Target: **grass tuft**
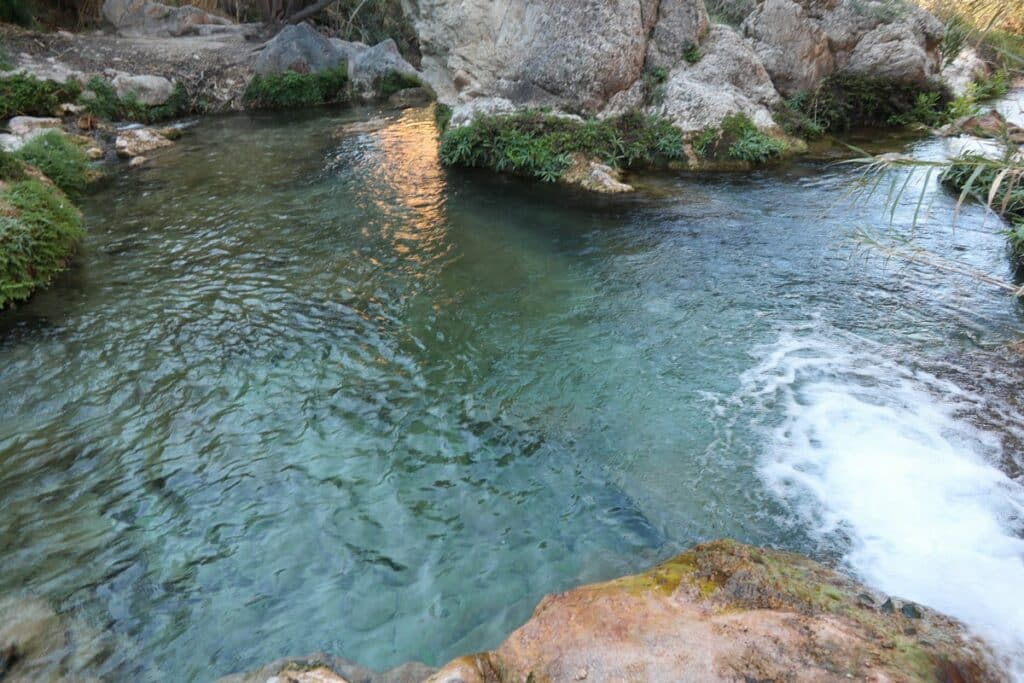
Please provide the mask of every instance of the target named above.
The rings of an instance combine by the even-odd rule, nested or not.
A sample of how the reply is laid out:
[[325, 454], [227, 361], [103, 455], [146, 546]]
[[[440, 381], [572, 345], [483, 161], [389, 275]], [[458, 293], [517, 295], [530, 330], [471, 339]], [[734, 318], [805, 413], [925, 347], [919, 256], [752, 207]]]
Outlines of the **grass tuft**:
[[781, 158], [788, 148], [784, 141], [772, 138], [760, 131], [746, 115], [738, 113], [724, 118], [718, 128], [707, 128], [696, 135], [691, 141], [694, 152], [700, 157], [706, 159], [720, 159], [725, 158], [757, 164], [764, 164]]
[[36, 168], [49, 178], [64, 192], [72, 198], [80, 197], [85, 191], [88, 180], [88, 161], [82, 149], [61, 132], [53, 130], [34, 137], [17, 151], [16, 157], [25, 163]]

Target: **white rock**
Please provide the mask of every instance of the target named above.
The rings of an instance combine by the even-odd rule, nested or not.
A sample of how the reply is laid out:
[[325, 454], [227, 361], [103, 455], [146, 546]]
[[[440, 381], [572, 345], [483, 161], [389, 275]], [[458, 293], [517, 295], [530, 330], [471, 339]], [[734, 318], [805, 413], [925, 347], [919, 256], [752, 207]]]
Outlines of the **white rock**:
[[140, 157], [151, 151], [172, 145], [174, 143], [157, 130], [150, 128], [133, 128], [119, 131], [115, 143], [115, 150], [120, 157]]
[[11, 119], [8, 123], [7, 127], [13, 135], [23, 138], [43, 129], [61, 128], [64, 124], [60, 118], [52, 117], [41, 117], [19, 116]]
[[148, 106], [158, 106], [167, 102], [174, 90], [174, 84], [164, 77], [152, 75], [135, 75], [119, 74], [113, 78], [112, 84], [119, 98], [133, 96], [142, 104]]

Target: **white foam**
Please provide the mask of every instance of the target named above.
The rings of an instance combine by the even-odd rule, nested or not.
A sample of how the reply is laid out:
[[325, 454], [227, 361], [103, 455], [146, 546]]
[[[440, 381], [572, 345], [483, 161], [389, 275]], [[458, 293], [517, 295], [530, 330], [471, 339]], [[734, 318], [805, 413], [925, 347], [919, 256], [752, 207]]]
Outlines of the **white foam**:
[[984, 409], [980, 398], [933, 376], [884, 359], [879, 350], [858, 339], [826, 340], [817, 330], [787, 334], [764, 352], [762, 362], [742, 376], [743, 387], [737, 396], [747, 410], [755, 410], [770, 436], [761, 471], [767, 484], [797, 510], [807, 524], [822, 536], [838, 531], [850, 538], [846, 562], [864, 581], [884, 591], [938, 609], [964, 621], [1003, 655], [1019, 681], [1024, 681], [1024, 540], [1019, 535], [1024, 524], [1024, 488], [996, 466], [1002, 454], [998, 437], [975, 428], [963, 415], [966, 409]]

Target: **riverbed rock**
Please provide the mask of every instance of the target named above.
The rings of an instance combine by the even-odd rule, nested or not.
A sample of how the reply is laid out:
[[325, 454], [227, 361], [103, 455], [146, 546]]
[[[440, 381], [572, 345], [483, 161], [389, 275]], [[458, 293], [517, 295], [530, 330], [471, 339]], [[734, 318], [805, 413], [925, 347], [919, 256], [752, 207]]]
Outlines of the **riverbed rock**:
[[272, 39], [266, 43], [256, 60], [255, 67], [256, 73], [263, 75], [283, 73], [289, 71], [301, 73], [315, 73], [338, 66], [345, 58], [345, 53], [341, 48], [307, 23], [287, 25]]
[[51, 129], [60, 129], [63, 125], [61, 118], [51, 117], [17, 116], [8, 120], [7, 127], [11, 134], [21, 138], [25, 138], [32, 135], [33, 133], [44, 132]]
[[174, 37], [199, 33], [200, 27], [212, 25], [229, 26], [234, 22], [191, 5], [174, 7], [150, 0], [105, 0], [102, 6], [102, 15], [122, 36], [139, 37], [149, 36], [158, 37]]
[[620, 171], [581, 154], [573, 154], [570, 166], [562, 176], [562, 181], [590, 191], [605, 194], [614, 194], [632, 192], [634, 188], [622, 181]]
[[354, 683], [421, 683], [436, 670], [420, 663], [410, 662], [384, 672], [377, 672], [366, 669], [350, 661], [322, 653], [317, 653], [307, 657], [284, 659], [273, 662], [253, 671], [233, 674], [218, 679], [215, 683], [335, 683], [347, 681]]
[[456, 659], [428, 679], [431, 683], [497, 683], [505, 681], [610, 681], [617, 680], [730, 682], [747, 681], [837, 682], [847, 680], [1005, 682], [1009, 678], [995, 667], [987, 648], [969, 637], [957, 621], [915, 605], [912, 618], [903, 613], [904, 600], [892, 599], [898, 608], [887, 614], [878, 608], [886, 598], [845, 576], [801, 556], [749, 547], [732, 541], [719, 541], [701, 545], [645, 573], [544, 597], [529, 620], [495, 650]]
[[1004, 140], [1019, 145], [1024, 145], [1024, 129], [1006, 120], [1000, 112], [995, 109], [991, 109], [987, 112], [964, 117], [940, 130], [941, 134], [948, 136], [959, 135], [968, 135], [973, 137]]
[[174, 84], [169, 80], [161, 76], [148, 75], [117, 74], [112, 80], [112, 84], [119, 98], [133, 97], [140, 103], [147, 106], [157, 106], [165, 104], [171, 96], [174, 90]]
[[175, 135], [170, 130], [149, 128], [132, 128], [119, 131], [115, 141], [115, 149], [119, 157], [127, 158], [142, 157], [150, 152], [173, 144], [171, 138]]

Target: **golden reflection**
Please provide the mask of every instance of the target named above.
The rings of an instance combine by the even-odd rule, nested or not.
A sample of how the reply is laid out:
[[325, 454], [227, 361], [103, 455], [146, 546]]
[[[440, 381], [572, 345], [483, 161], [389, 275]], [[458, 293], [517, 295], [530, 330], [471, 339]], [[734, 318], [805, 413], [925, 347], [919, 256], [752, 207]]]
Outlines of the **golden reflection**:
[[445, 176], [438, 157], [438, 142], [431, 109], [427, 108], [405, 109], [395, 123], [373, 134], [374, 141], [382, 156], [370, 171], [368, 181], [381, 183], [382, 187], [391, 188], [391, 192], [374, 192], [374, 202], [382, 214], [397, 219], [386, 223], [392, 227], [391, 241], [398, 255], [417, 261], [443, 244], [446, 234], [445, 193]]

